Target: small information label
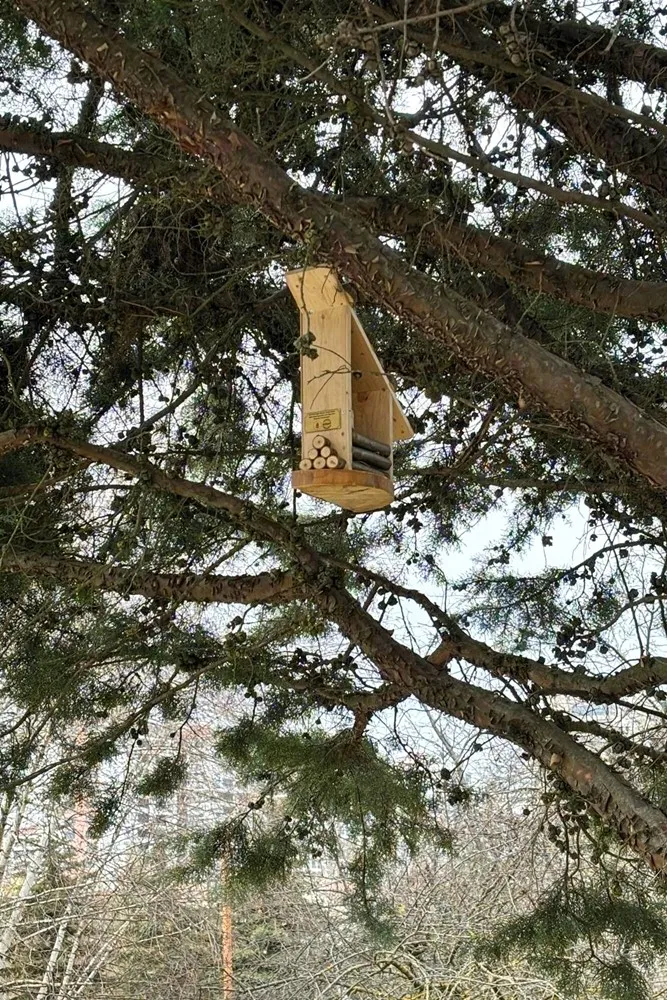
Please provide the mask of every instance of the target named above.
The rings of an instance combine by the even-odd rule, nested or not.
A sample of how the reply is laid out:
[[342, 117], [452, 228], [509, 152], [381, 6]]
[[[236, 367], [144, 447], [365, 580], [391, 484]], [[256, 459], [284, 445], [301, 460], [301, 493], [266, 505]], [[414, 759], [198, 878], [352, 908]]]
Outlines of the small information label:
[[311, 412], [305, 415], [305, 432], [310, 433], [341, 429], [341, 409], [327, 409], [329, 410], [315, 411]]

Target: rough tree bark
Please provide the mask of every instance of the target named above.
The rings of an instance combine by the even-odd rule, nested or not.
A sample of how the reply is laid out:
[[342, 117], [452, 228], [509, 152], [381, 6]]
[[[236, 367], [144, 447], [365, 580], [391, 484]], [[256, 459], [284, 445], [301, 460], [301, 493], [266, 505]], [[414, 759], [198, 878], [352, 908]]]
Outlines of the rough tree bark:
[[[275, 570], [255, 575], [221, 576], [215, 574], [179, 573], [157, 573], [134, 568], [119, 567], [89, 560], [50, 556], [7, 548], [1, 558], [0, 569], [121, 594], [125, 596], [132, 594], [181, 602], [257, 604], [283, 603], [310, 598], [311, 590], [293, 574]], [[663, 657], [647, 657], [615, 674], [598, 676], [582, 671], [576, 673], [520, 655], [498, 651], [469, 635], [456, 621], [441, 613], [437, 620], [447, 637], [429, 660], [440, 667], [456, 656], [484, 670], [493, 677], [531, 683], [546, 694], [576, 697], [597, 703], [608, 703], [618, 698], [632, 696], [667, 681], [667, 659]], [[383, 577], [382, 586], [402, 596], [413, 596]], [[76, 451], [81, 445], [60, 441], [59, 446]], [[117, 462], [120, 453], [106, 450]], [[322, 562], [330, 566], [325, 557], [319, 556]]]
[[376, 231], [393, 235], [413, 234], [421, 245], [437, 254], [452, 253], [463, 263], [475, 269], [480, 268], [505, 278], [513, 284], [599, 313], [656, 321], [667, 318], [667, 283], [634, 280], [601, 273], [530, 249], [509, 239], [431, 211], [415, 207], [390, 198], [351, 198], [345, 203], [371, 221]]
[[68, 559], [21, 551], [7, 547], [0, 557], [0, 569], [46, 578], [51, 578], [57, 581], [111, 591], [126, 595], [134, 594], [154, 598], [202, 603], [226, 603], [255, 604], [278, 603], [292, 600], [300, 593], [295, 580], [290, 574], [277, 571], [253, 575], [223, 576], [212, 574], [201, 575], [184, 573], [155, 573], [136, 568], [121, 568], [90, 560]]
[[[582, 68], [595, 70], [605, 77], [609, 75], [646, 84], [650, 88], [667, 89], [667, 50], [617, 33], [611, 29], [572, 19], [555, 21], [543, 16], [536, 17], [523, 5], [516, 5], [496, 1], [483, 8], [475, 17], [467, 17], [466, 21], [478, 24], [485, 23], [495, 28], [508, 23], [513, 17], [518, 30], [529, 34], [532, 44], [545, 47], [555, 58], [565, 62], [572, 61]], [[429, 0], [422, 8], [435, 14], [439, 10], [445, 23], [447, 19], [446, 6], [458, 6], [458, 0], [450, 0], [442, 4], [437, 0]]]

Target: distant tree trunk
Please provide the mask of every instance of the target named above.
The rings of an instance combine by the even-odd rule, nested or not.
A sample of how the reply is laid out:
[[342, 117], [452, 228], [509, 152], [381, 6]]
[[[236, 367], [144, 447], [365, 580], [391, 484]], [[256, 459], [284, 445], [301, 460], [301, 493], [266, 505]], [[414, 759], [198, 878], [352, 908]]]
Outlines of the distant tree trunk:
[[72, 995], [69, 990], [70, 983], [72, 982], [76, 958], [78, 953], [82, 935], [82, 924], [79, 922], [71, 944], [67, 962], [60, 984], [57, 995], [57, 1000], [68, 1000], [68, 997]]
[[223, 1000], [230, 1000], [233, 996], [233, 953], [232, 930], [232, 909], [225, 895], [227, 882], [227, 862], [224, 857], [221, 864], [221, 878], [223, 893], [223, 900], [221, 912], [221, 979]]
[[[0, 935], [0, 977], [7, 968], [9, 956], [15, 942], [17, 929], [20, 923], [28, 901], [38, 880], [40, 873], [39, 857], [32, 856], [27, 865], [22, 885], [13, 903], [9, 917]], [[48, 838], [48, 831], [43, 834], [39, 846], [39, 856], [46, 845]], [[3, 990], [0, 994], [0, 1000], [11, 1000], [10, 994]]]
[[48, 1000], [49, 996], [53, 995], [55, 991], [55, 974], [58, 963], [62, 953], [68, 925], [72, 912], [72, 906], [70, 901], [67, 906], [64, 913], [60, 919], [55, 939], [45, 968], [40, 987], [36, 996], [36, 1000]]
[[6, 868], [17, 838], [28, 800], [28, 791], [24, 789], [18, 799], [11, 793], [7, 793], [3, 802], [2, 821], [0, 825], [0, 885], [2, 885]]

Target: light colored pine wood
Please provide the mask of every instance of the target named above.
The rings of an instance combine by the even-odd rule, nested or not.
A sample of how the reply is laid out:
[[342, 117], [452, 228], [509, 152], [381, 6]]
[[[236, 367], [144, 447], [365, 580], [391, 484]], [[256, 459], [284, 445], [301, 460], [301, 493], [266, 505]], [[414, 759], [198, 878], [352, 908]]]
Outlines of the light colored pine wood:
[[318, 446], [315, 442], [324, 437], [323, 445], [328, 444], [349, 463], [351, 459], [352, 403], [351, 373], [349, 364], [351, 327], [351, 310], [347, 304], [311, 312], [301, 311], [301, 335], [313, 334], [314, 339], [312, 346], [317, 352], [315, 359], [302, 354], [301, 363], [301, 399], [303, 418], [302, 440], [306, 449], [303, 454], [307, 457], [309, 449]]
[[287, 274], [287, 284], [300, 310], [301, 336], [309, 339], [317, 357], [312, 358], [305, 354], [301, 358], [302, 456], [312, 462], [312, 469], [302, 467], [292, 475], [294, 488], [347, 509], [362, 512], [381, 508], [393, 500], [391, 469], [384, 473], [374, 468], [383, 463], [371, 455], [373, 467], [368, 470], [353, 469], [352, 434], [356, 432], [380, 444], [391, 461], [393, 441], [412, 438], [413, 432], [379, 360], [354, 311], [352, 298], [342, 287], [334, 271], [325, 266], [301, 269]]
[[[405, 440], [413, 437], [414, 433], [395, 395], [393, 387], [382, 366], [368, 338], [354, 309], [351, 309], [351, 365], [355, 374], [353, 378], [354, 388], [357, 393], [386, 391], [391, 401], [391, 426], [390, 441]], [[384, 435], [380, 440], [385, 441]]]
[[376, 391], [382, 385], [388, 389], [392, 398], [392, 412], [393, 440], [408, 440], [414, 433], [395, 395], [392, 387], [353, 307], [353, 299], [342, 287], [334, 270], [326, 266], [320, 266], [295, 270], [286, 274], [287, 284], [300, 310], [309, 313], [341, 306], [349, 306], [351, 317], [351, 343], [352, 353], [349, 359], [353, 369], [359, 373], [360, 391]]
[[287, 285], [299, 308], [308, 312], [312, 312], [338, 306], [346, 306], [351, 307], [353, 303], [352, 298], [344, 291], [334, 270], [327, 266], [322, 266], [295, 270], [287, 273], [286, 278]]
[[292, 472], [292, 487], [301, 492], [357, 513], [369, 512], [383, 508], [392, 502], [394, 496], [391, 480], [382, 474], [349, 469], [298, 471]]
[[388, 389], [384, 388], [369, 392], [358, 392], [356, 384], [353, 384], [353, 408], [355, 415], [355, 430], [363, 436], [379, 441], [389, 449], [391, 458], [393, 451], [392, 397]]

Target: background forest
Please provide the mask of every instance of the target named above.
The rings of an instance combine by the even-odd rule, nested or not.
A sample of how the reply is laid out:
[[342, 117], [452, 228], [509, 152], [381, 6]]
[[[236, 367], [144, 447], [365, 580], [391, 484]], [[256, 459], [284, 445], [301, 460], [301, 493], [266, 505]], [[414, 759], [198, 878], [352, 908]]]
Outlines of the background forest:
[[[183, 783], [171, 801], [129, 794], [115, 826], [99, 839], [87, 836], [90, 815], [84, 804], [64, 809], [50, 805], [39, 782], [23, 790], [6, 809], [3, 849], [0, 955], [6, 998], [170, 998], [352, 996], [404, 1000], [408, 997], [567, 997], [567, 980], [576, 987], [593, 984], [587, 948], [573, 949], [569, 971], [559, 970], [565, 993], [555, 985], [555, 969], [539, 968], [515, 951], [502, 956], [473, 951], [492, 927], [505, 927], [559, 880], [559, 853], [539, 847], [538, 821], [527, 823], [519, 807], [536, 792], [526, 773], [520, 788], [506, 780], [473, 805], [448, 807], [448, 819], [456, 836], [456, 852], [425, 851], [387, 866], [383, 882], [383, 896], [392, 910], [392, 933], [382, 938], [350, 917], [344, 869], [315, 858], [279, 885], [230, 900], [224, 891], [225, 866], [217, 866], [195, 883], [164, 877], [177, 856], [180, 839], [241, 805], [243, 792], [223, 775], [210, 750], [210, 732], [203, 726], [188, 730], [184, 751], [196, 777]], [[144, 772], [169, 734], [159, 731], [140, 750], [136, 773]], [[226, 906], [233, 926], [232, 975], [226, 978], [222, 933]], [[657, 984], [661, 976], [645, 946], [646, 970]]]
[[[152, 998], [264, 997], [489, 998], [594, 996], [622, 1000], [659, 994], [667, 940], [665, 897], [667, 858], [667, 255], [667, 10], [652, 2], [445, 0], [0, 0], [0, 936], [1, 999]], [[396, 500], [383, 511], [356, 515], [292, 491], [289, 475], [300, 459], [299, 365], [309, 343], [284, 281], [287, 270], [332, 267], [356, 308], [416, 434], [395, 449]], [[224, 977], [220, 922], [231, 906], [234, 929], [234, 984]]]

